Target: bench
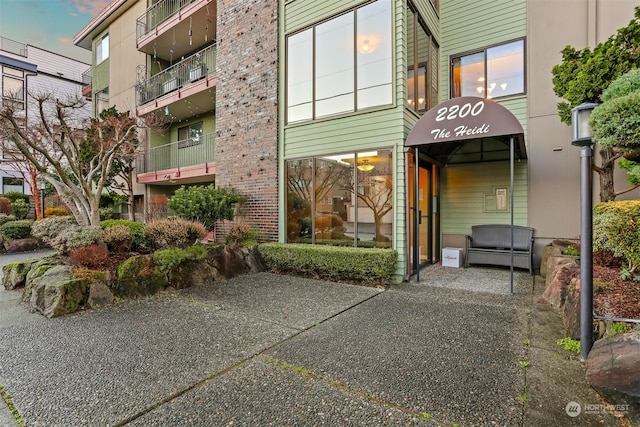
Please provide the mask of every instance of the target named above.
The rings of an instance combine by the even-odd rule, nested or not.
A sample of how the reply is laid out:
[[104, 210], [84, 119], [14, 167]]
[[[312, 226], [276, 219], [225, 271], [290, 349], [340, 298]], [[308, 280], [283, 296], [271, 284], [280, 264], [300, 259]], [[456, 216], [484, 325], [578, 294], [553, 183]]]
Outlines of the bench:
[[[492, 224], [490, 225], [480, 225], [472, 226], [472, 236], [466, 235], [466, 255], [465, 268], [472, 264], [484, 264], [502, 266], [511, 266], [511, 225]], [[531, 275], [533, 275], [533, 264], [532, 260], [533, 250], [533, 228], [514, 225], [513, 256], [513, 265], [517, 268], [528, 269]]]

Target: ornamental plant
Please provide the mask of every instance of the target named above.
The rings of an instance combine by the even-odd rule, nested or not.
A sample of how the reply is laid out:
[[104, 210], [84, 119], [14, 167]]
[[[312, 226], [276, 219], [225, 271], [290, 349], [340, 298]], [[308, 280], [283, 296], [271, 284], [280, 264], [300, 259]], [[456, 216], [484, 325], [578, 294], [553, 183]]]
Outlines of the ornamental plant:
[[0, 226], [0, 235], [6, 239], [10, 240], [26, 238], [31, 234], [31, 230], [33, 222], [32, 220], [19, 220], [7, 222]]
[[608, 250], [618, 257], [623, 257], [628, 264], [628, 271], [633, 272], [640, 268], [640, 200], [629, 200], [601, 203], [597, 204], [594, 208], [593, 227], [593, 242], [595, 250]]
[[52, 247], [63, 254], [65, 254], [74, 249], [79, 247], [91, 245], [102, 241], [104, 231], [98, 226], [73, 226], [64, 230], [56, 237], [49, 242]]
[[17, 200], [13, 202], [11, 206], [12, 210], [12, 213], [19, 219], [24, 219], [27, 215], [30, 209], [30, 207], [29, 203], [25, 202], [24, 199], [17, 199]]
[[32, 227], [32, 235], [37, 238], [48, 244], [60, 234], [61, 232], [70, 227], [77, 226], [77, 224], [73, 217], [69, 216], [55, 216], [43, 219], [34, 223]]
[[131, 240], [132, 248], [130, 249], [136, 250], [148, 246], [148, 243], [146, 239], [143, 234], [144, 224], [140, 222], [124, 219], [110, 219], [101, 221], [101, 226], [105, 231], [112, 227], [120, 225], [125, 226], [130, 229], [131, 233]]
[[201, 223], [178, 218], [174, 219], [158, 220], [144, 224], [143, 233], [150, 243], [153, 249], [159, 249], [171, 247], [184, 248], [189, 246], [202, 239], [206, 233], [206, 227]]
[[242, 197], [238, 191], [232, 188], [225, 188], [223, 187], [217, 188], [212, 184], [207, 186], [191, 186], [187, 187], [183, 186], [175, 192], [174, 196], [167, 200], [167, 206], [172, 209], [181, 217], [188, 220], [201, 222], [209, 230], [214, 230], [217, 220], [233, 220], [235, 213], [236, 206], [243, 201]]

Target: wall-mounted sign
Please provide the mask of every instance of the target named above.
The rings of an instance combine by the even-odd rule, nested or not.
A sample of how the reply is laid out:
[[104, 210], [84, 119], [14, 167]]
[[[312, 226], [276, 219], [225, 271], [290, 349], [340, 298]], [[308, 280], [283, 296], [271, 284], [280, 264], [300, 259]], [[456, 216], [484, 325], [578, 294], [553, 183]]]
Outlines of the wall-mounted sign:
[[475, 97], [458, 97], [441, 103], [430, 110], [417, 122], [407, 139], [405, 146], [409, 146], [492, 137], [516, 136], [522, 139], [523, 131], [522, 126], [515, 116], [507, 109], [498, 103], [487, 99]]

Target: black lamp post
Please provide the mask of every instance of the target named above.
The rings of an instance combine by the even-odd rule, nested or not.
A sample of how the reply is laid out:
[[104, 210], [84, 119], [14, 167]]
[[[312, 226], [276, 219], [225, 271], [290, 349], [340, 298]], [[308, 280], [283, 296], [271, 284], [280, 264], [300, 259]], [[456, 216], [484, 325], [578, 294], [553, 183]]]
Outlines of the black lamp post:
[[593, 234], [592, 229], [593, 218], [592, 213], [592, 175], [591, 171], [592, 163], [592, 131], [588, 121], [592, 111], [599, 105], [594, 103], [584, 103], [572, 109], [572, 145], [581, 147], [580, 157], [581, 161], [581, 250], [580, 263], [581, 293], [580, 302], [581, 352], [580, 356], [582, 360], [586, 360], [593, 343], [593, 280], [592, 247]]

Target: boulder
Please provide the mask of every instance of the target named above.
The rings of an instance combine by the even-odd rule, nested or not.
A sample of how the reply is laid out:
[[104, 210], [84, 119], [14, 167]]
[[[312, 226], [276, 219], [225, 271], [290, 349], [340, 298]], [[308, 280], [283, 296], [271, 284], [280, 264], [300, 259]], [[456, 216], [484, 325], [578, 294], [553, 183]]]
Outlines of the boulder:
[[58, 265], [48, 269], [41, 275], [35, 278], [31, 284], [31, 294], [29, 298], [30, 306], [36, 311], [49, 318], [55, 317], [75, 312], [82, 305], [86, 304], [88, 293], [88, 282], [84, 279], [73, 279], [70, 266], [64, 265]]
[[89, 285], [89, 292], [87, 302], [89, 306], [93, 309], [101, 307], [113, 303], [114, 299], [114, 295], [113, 293], [107, 284], [100, 282], [94, 282]]
[[572, 278], [567, 288], [567, 293], [564, 308], [564, 312], [563, 321], [567, 336], [578, 341], [581, 337], [581, 306], [580, 300], [581, 290], [581, 281], [577, 278]]
[[3, 272], [2, 285], [8, 290], [25, 287], [27, 274], [30, 270], [33, 264], [37, 262], [37, 259], [31, 259], [12, 263], [5, 265], [2, 270]]
[[572, 277], [573, 273], [579, 272], [580, 267], [577, 261], [576, 257], [562, 255], [560, 256], [549, 256], [547, 263], [547, 270], [548, 274], [546, 278], [546, 285], [545, 290], [542, 296], [544, 300], [548, 302], [554, 307], [559, 308], [564, 304], [566, 293], [566, 289]]
[[602, 394], [622, 412], [635, 424], [640, 423], [640, 363], [640, 330], [628, 333], [619, 334], [612, 337], [596, 341], [588, 356], [586, 363], [586, 379], [592, 386]]
[[130, 297], [154, 294], [163, 288], [169, 285], [168, 276], [165, 272], [162, 272], [158, 266], [154, 264], [152, 255], [138, 255], [125, 260], [118, 268], [114, 288], [115, 295], [122, 297]]
[[573, 245], [577, 244], [568, 240], [560, 240], [558, 239], [553, 241], [542, 249], [541, 260], [540, 273], [542, 277], [546, 278], [548, 270], [548, 264], [547, 264], [549, 257], [562, 255], [564, 251], [567, 247]]
[[34, 262], [29, 270], [26, 275], [24, 290], [23, 291], [22, 300], [26, 302], [30, 301], [32, 290], [33, 284], [35, 280], [43, 275], [50, 269], [56, 266], [59, 266], [60, 264], [51, 259], [44, 258]]
[[3, 242], [3, 246], [7, 252], [23, 252], [32, 251], [38, 248], [40, 243], [38, 238], [29, 238], [6, 240]]

